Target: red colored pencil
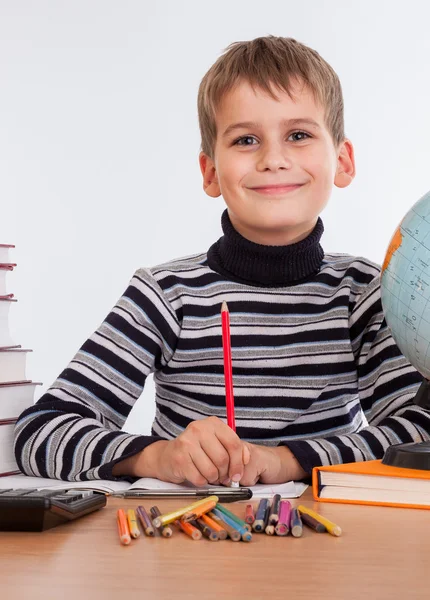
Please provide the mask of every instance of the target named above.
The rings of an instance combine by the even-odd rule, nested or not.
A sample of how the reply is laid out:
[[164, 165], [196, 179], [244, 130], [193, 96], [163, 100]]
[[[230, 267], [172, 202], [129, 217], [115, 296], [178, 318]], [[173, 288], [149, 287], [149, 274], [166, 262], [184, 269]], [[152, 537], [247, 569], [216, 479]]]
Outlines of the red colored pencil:
[[236, 433], [234, 403], [232, 369], [231, 349], [230, 332], [230, 323], [228, 307], [226, 302], [224, 301], [221, 308], [222, 326], [223, 357], [224, 361], [225, 395], [226, 393], [227, 425]]

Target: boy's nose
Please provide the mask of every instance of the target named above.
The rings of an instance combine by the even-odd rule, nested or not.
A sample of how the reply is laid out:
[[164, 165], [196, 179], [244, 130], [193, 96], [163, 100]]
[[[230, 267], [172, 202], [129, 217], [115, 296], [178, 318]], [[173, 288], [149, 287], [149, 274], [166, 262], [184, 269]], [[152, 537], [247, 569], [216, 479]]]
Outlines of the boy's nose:
[[258, 161], [258, 168], [262, 170], [266, 170], [267, 169], [275, 171], [281, 168], [287, 169], [291, 169], [293, 165], [290, 153], [285, 147], [282, 148], [278, 146], [272, 146], [265, 150], [263, 149], [260, 157]]

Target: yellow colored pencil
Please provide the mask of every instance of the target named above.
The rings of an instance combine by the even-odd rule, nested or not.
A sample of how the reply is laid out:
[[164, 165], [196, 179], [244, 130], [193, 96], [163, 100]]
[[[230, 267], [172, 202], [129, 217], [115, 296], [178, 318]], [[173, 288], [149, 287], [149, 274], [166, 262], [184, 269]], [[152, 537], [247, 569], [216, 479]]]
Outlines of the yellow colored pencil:
[[127, 514], [127, 520], [129, 527], [131, 537], [136, 538], [140, 537], [140, 531], [137, 522], [136, 514], [134, 510], [135, 509], [128, 509]]
[[191, 512], [188, 512], [182, 515], [181, 520], [185, 522], [193, 521], [200, 518], [204, 514], [210, 511], [217, 506], [217, 501], [208, 499], [205, 503], [203, 503], [199, 506], [194, 508]]
[[213, 501], [218, 502], [219, 500], [217, 496], [209, 496], [189, 505], [172, 512], [161, 515], [153, 520], [154, 526], [158, 528], [162, 526], [167, 525], [182, 517], [185, 513], [193, 513], [193, 511], [209, 501]]
[[328, 532], [332, 535], [336, 536], [340, 536], [342, 532], [341, 528], [337, 525], [331, 521], [312, 510], [300, 504], [297, 508], [298, 508], [299, 512], [306, 514], [312, 517], [319, 522], [325, 526]]

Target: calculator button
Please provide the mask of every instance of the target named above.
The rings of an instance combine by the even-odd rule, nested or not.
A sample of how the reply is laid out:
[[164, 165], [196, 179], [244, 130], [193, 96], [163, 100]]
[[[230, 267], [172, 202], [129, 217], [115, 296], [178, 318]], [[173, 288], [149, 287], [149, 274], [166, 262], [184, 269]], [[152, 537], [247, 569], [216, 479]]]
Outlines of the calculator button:
[[82, 494], [76, 493], [72, 494], [74, 495], [65, 494], [53, 496], [55, 497], [51, 498], [57, 501], [68, 504], [76, 501], [82, 499]]
[[3, 490], [1, 496], [4, 497], [11, 497], [28, 495], [34, 490], [24, 489], [17, 489], [13, 490]]
[[65, 490], [55, 490], [46, 489], [42, 490], [27, 490], [30, 492], [26, 495], [33, 497], [43, 497], [48, 498], [63, 494]]

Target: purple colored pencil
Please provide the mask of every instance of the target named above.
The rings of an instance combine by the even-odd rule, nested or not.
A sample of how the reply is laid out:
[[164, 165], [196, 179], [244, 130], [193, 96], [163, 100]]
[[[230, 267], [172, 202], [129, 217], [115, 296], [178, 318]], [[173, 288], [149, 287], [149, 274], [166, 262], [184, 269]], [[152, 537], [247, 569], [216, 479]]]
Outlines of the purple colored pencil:
[[150, 518], [143, 506], [137, 506], [136, 513], [142, 525], [142, 527], [146, 535], [151, 537], [155, 535], [154, 527]]
[[[160, 526], [158, 529], [162, 536], [168, 538], [172, 536], [173, 532], [172, 528], [168, 525], [164, 525], [166, 526]], [[152, 519], [154, 519], [160, 516], [162, 514], [157, 506], [154, 506], [150, 508], [150, 512]]]
[[321, 533], [323, 533], [327, 531], [325, 526], [314, 518], [309, 515], [305, 513], [301, 513], [300, 515], [301, 517], [302, 523], [306, 525], [312, 529], [316, 532]]

